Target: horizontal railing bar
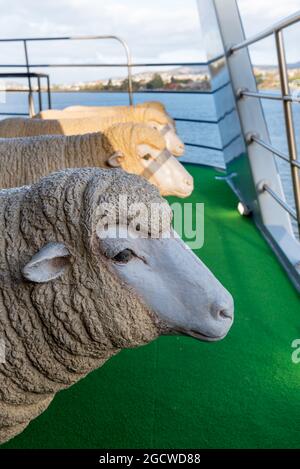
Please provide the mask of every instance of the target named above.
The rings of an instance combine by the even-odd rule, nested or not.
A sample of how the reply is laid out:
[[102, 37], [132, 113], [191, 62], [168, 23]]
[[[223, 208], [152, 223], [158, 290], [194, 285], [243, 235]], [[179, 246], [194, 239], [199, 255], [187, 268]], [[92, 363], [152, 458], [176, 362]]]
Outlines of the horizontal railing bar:
[[0, 112], [0, 115], [15, 116], [27, 116], [29, 115], [27, 111], [27, 113], [11, 112]]
[[[46, 63], [38, 64], [34, 63], [29, 65], [30, 67], [39, 68], [47, 68], [54, 67], [52, 68], [69, 67], [112, 67], [110, 68], [117, 67], [125, 67], [129, 66], [125, 63], [100, 63], [102, 64], [94, 63], [72, 63], [64, 64]], [[143, 67], [153, 67], [160, 66], [164, 67], [171, 66], [202, 66], [204, 67], [210, 64], [207, 62], [197, 62], [185, 63], [177, 62], [179, 63], [173, 62], [175, 63], [147, 63], [149, 64], [137, 63], [131, 64], [130, 67], [134, 68]], [[24, 68], [27, 66], [23, 64], [0, 64], [0, 67], [5, 68]]]
[[[27, 92], [37, 92], [40, 90], [37, 88], [33, 87], [30, 89], [17, 89], [19, 88], [13, 89], [14, 88], [6, 89], [2, 89], [0, 86], [0, 91], [3, 92], [7, 93], [12, 92], [20, 93]], [[44, 88], [45, 89], [41, 88], [41, 92], [47, 93], [46, 92], [48, 91]]]
[[279, 31], [300, 21], [300, 11], [295, 13], [274, 24], [270, 27], [257, 34], [253, 35], [253, 36], [233, 46], [229, 50], [229, 54], [237, 51], [248, 46], [268, 37], [273, 34]]
[[293, 218], [298, 222], [296, 212], [284, 201], [272, 190], [268, 184], [264, 184], [263, 186], [263, 190], [269, 193], [279, 205], [283, 207], [291, 216]]
[[22, 42], [26, 41], [28, 42], [49, 41], [71, 40], [85, 40], [106, 39], [119, 39], [117, 36], [113, 35], [79, 35], [77, 36], [65, 36], [43, 37], [33, 37], [11, 38], [0, 38], [0, 42]]
[[263, 147], [276, 155], [280, 158], [293, 166], [297, 166], [300, 170], [300, 162], [292, 160], [284, 153], [274, 147], [261, 139], [255, 135], [250, 135], [250, 140], [255, 142]]
[[[128, 67], [128, 65], [124, 63], [118, 63], [120, 62], [112, 63], [83, 63], [76, 63], [60, 64], [30, 64], [30, 69], [31, 67], [40, 68], [45, 68], [76, 67], [112, 67], [110, 68], [117, 67]], [[206, 62], [202, 62], [196, 63], [193, 62], [189, 63], [173, 62], [175, 63], [168, 63], [132, 64], [129, 66], [132, 67], [166, 67], [170, 66], [172, 67], [176, 66], [181, 67], [203, 66], [210, 65]], [[25, 68], [27, 65], [17, 64], [0, 64], [0, 67], [5, 68]]]
[[[66, 67], [64, 68], [73, 67], [90, 67], [88, 68], [97, 67], [127, 67], [129, 66], [125, 63], [105, 63], [101, 64], [93, 63], [83, 63], [85, 64], [80, 63], [58, 64], [49, 64], [46, 63], [42, 64], [30, 64], [30, 68], [61, 68]], [[2, 68], [26, 68], [26, 65], [20, 64], [0, 64], [1, 69]], [[130, 65], [131, 68], [135, 65]]]
[[[161, 66], [163, 67], [172, 66], [201, 66], [205, 67], [219, 60], [225, 56], [221, 55], [205, 62], [170, 62], [166, 63], [162, 62], [133, 63], [129, 64], [132, 68]], [[101, 64], [93, 63], [84, 63], [54, 64], [44, 63], [46, 64], [30, 64], [30, 67], [38, 67], [42, 68], [53, 67], [57, 68], [60, 67], [128, 67], [127, 63], [105, 63]], [[26, 64], [0, 64], [0, 68], [26, 68]]]
[[152, 62], [138, 63], [134, 63], [133, 62], [132, 67], [142, 67], [163, 66], [201, 66], [205, 67], [208, 66], [224, 57], [224, 55], [222, 54], [210, 60], [203, 62], [164, 62], [166, 63], [160, 62]]
[[44, 73], [30, 72], [15, 72], [17, 73], [10, 72], [4, 73], [6, 72], [0, 72], [0, 78], [6, 78], [4, 77], [11, 78], [26, 78], [30, 77], [35, 78], [44, 78], [48, 77], [48, 75]]
[[283, 96], [279, 94], [266, 93], [260, 92], [256, 92], [245, 90], [239, 90], [238, 95], [238, 97], [242, 97], [244, 96], [257, 98], [262, 99], [266, 99], [282, 101], [287, 101], [300, 103], [300, 97], [298, 96], [287, 95]]
[[[200, 91], [202, 90], [194, 91], [188, 91], [170, 90], [172, 91], [164, 90], [144, 90], [142, 91], [136, 91], [133, 93], [138, 94], [154, 93], [161, 94], [194, 94], [209, 95], [214, 94], [215, 90], [214, 92], [208, 91]], [[6, 89], [8, 90], [3, 90], [1, 91], [10, 92], [27, 92], [30, 90], [26, 89]], [[97, 93], [102, 93], [100, 92], [107, 93], [126, 93], [128, 92], [122, 91], [103, 90], [105, 91], [98, 90]], [[51, 92], [53, 93], [68, 92], [76, 92], [76, 90], [52, 90]], [[46, 92], [45, 88], [42, 92]], [[90, 90], [86, 90], [87, 93]], [[94, 92], [96, 91], [92, 91], [90, 92]], [[85, 92], [85, 90], [82, 91]]]

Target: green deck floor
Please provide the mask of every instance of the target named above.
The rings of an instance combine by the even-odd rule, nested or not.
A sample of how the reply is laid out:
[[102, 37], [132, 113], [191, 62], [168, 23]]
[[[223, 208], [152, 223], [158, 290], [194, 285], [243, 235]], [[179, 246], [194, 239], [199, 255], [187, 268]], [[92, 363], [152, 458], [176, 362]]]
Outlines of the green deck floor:
[[195, 179], [195, 190], [190, 201], [205, 201], [205, 244], [198, 254], [231, 292], [235, 300], [235, 323], [227, 338], [219, 343], [203, 343], [187, 337], [163, 337], [148, 346], [133, 350], [124, 351], [76, 385], [58, 394], [48, 410], [37, 419], [20, 435], [1, 448], [192, 448], [245, 448], [300, 447], [300, 366], [291, 362], [291, 340], [300, 337], [300, 317], [299, 298], [271, 251], [250, 220], [240, 217], [236, 209], [237, 201], [225, 183], [214, 179], [215, 170], [186, 165]]

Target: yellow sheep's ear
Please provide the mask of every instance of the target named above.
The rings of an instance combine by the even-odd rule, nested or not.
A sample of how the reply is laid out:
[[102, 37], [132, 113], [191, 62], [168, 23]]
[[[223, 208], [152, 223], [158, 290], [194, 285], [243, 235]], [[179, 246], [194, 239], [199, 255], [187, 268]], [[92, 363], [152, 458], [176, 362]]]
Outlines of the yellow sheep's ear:
[[115, 152], [108, 158], [108, 162], [107, 160], [109, 166], [116, 168], [116, 167], [120, 167], [123, 159], [124, 159], [124, 155], [120, 152]]

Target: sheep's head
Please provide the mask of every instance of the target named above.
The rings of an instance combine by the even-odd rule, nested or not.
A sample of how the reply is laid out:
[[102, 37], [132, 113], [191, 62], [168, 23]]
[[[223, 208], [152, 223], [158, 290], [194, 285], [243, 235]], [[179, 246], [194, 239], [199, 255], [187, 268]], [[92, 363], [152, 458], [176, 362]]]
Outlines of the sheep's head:
[[144, 114], [144, 122], [146, 123], [156, 130], [158, 130], [164, 138], [166, 142], [167, 149], [175, 156], [179, 157], [184, 154], [184, 144], [176, 133], [176, 129], [174, 120], [169, 116], [165, 113], [157, 109], [149, 107], [144, 109], [140, 109]]
[[172, 212], [168, 204], [159, 195], [157, 189], [141, 178], [118, 170], [106, 171], [93, 168], [75, 170], [65, 170], [42, 179], [29, 190], [21, 216], [22, 232], [28, 248], [23, 254], [22, 271], [27, 281], [19, 287], [30, 291], [30, 301], [58, 343], [64, 340], [64, 347], [69, 347], [70, 342], [78, 340], [83, 348], [94, 354], [100, 348], [120, 348], [137, 346], [149, 342], [160, 334], [181, 332], [203, 340], [218, 340], [226, 335], [232, 323], [232, 298], [212, 274], [173, 232], [171, 226]]
[[120, 167], [127, 172], [143, 176], [159, 188], [161, 195], [174, 195], [180, 197], [186, 197], [190, 195], [193, 189], [193, 179], [178, 160], [166, 149], [166, 144], [164, 139], [158, 131], [144, 124], [138, 124], [128, 123], [126, 124], [118, 124], [105, 131], [106, 141], [106, 153], [110, 155], [107, 161], [108, 166], [113, 167]]
[[165, 112], [151, 106], [137, 105], [131, 108], [131, 114], [133, 122], [142, 122], [159, 131], [165, 140], [167, 148], [174, 156], [182, 156], [184, 153], [184, 144], [178, 136], [176, 132], [176, 128], [174, 120]]

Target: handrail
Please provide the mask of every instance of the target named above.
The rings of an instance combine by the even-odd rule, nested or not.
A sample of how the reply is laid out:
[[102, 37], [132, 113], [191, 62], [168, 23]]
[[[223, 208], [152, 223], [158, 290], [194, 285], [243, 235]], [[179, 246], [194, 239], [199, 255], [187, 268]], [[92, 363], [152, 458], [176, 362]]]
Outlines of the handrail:
[[297, 215], [295, 211], [284, 201], [274, 192], [268, 184], [264, 183], [262, 189], [264, 191], [268, 192], [278, 204], [284, 208], [291, 216], [291, 217], [297, 221], [298, 221]]
[[[291, 102], [284, 100], [283, 103], [287, 141], [291, 166], [290, 165], [295, 202], [299, 235], [300, 233], [300, 182], [298, 168], [293, 163], [297, 161], [297, 147], [294, 126]], [[286, 97], [289, 93], [289, 82], [286, 59], [283, 34], [281, 29], [275, 32], [276, 49], [277, 53], [280, 79], [281, 95]], [[300, 21], [300, 14], [299, 19]]]
[[[241, 88], [236, 91], [237, 98], [249, 97], [259, 99], [268, 99], [281, 101], [283, 105], [287, 140], [289, 152], [289, 158], [275, 149], [274, 154], [289, 162], [290, 166], [296, 212], [292, 215], [290, 210], [288, 210], [285, 204], [281, 203], [282, 207], [296, 219], [298, 226], [298, 230], [300, 235], [300, 191], [299, 166], [292, 111], [292, 102], [300, 103], [300, 97], [291, 95], [290, 91], [283, 34], [283, 29], [300, 21], [300, 10], [292, 15], [282, 20], [263, 31], [229, 48], [228, 57], [237, 51], [257, 42], [274, 34], [275, 39], [280, 81], [281, 95], [272, 94], [254, 91], [250, 91], [245, 88]], [[259, 143], [265, 148], [272, 151], [272, 146], [260, 140], [256, 142]], [[280, 203], [273, 194], [271, 190], [267, 191]]]
[[[25, 64], [0, 64], [0, 68], [26, 68], [28, 74], [30, 73], [30, 68], [60, 68], [83, 67], [87, 68], [96, 67], [127, 67], [129, 105], [133, 105], [132, 67], [171, 66], [177, 66], [181, 65], [186, 66], [208, 66], [224, 57], [223, 53], [205, 62], [187, 62], [182, 64], [177, 62], [165, 63], [139, 63], [133, 64], [130, 50], [127, 42], [117, 35], [80, 35], [78, 36], [66, 36], [44, 37], [33, 37], [11, 38], [0, 38], [0, 43], [9, 42], [22, 42], [24, 47], [25, 60]], [[116, 40], [121, 44], [125, 52], [127, 64], [119, 63], [112, 64], [108, 63], [97, 64], [93, 63], [49, 64], [30, 64], [27, 43], [31, 42], [46, 41], [63, 41], [66, 40]], [[28, 75], [29, 98], [29, 104], [30, 114], [31, 116], [34, 112], [31, 77]], [[51, 98], [48, 99], [51, 106]]]
[[290, 161], [289, 156], [274, 147], [261, 139], [256, 135], [252, 134], [248, 136], [247, 135], [247, 139], [248, 143], [254, 142], [258, 144], [269, 151], [288, 163], [300, 169], [300, 162], [296, 161]]
[[0, 112], [0, 115], [7, 116], [28, 116], [28, 113], [12, 112]]
[[300, 103], [300, 97], [298, 96], [293, 96], [289, 94], [285, 95], [260, 92], [248, 91], [250, 90], [246, 89], [242, 88], [237, 91], [237, 98], [241, 98], [244, 96], [257, 98], [262, 99], [266, 99], [282, 101], [295, 102]]
[[295, 13], [291, 15], [276, 23], [270, 27], [257, 34], [256, 34], [249, 38], [233, 46], [229, 49], [228, 53], [231, 54], [239, 50], [259, 41], [268, 37], [275, 33], [300, 21], [300, 10]]
[[[146, 67], [155, 67], [159, 66], [163, 67], [172, 66], [199, 66], [206, 67], [224, 57], [224, 55], [220, 55], [208, 61], [204, 62], [163, 62], [131, 63], [131, 68]], [[35, 67], [44, 68], [51, 67], [55, 68], [66, 67], [109, 67], [113, 68], [118, 67], [127, 67], [127, 63], [85, 63], [83, 64], [74, 62], [76, 63], [58, 64], [53, 63], [47, 64], [48, 63], [40, 64], [31, 64], [30, 67]], [[24, 64], [0, 64], [0, 68], [23, 68], [27, 66]]]
[[[1, 43], [6, 42], [23, 42], [24, 46], [25, 58], [25, 65], [16, 65], [12, 64], [13, 67], [26, 67], [28, 73], [30, 72], [30, 68], [38, 66], [43, 67], [52, 66], [47, 64], [43, 65], [31, 65], [29, 62], [29, 57], [27, 45], [28, 42], [48, 41], [77, 40], [115, 40], [121, 44], [125, 52], [127, 63], [123, 65], [127, 67], [128, 84], [128, 88], [129, 102], [131, 106], [133, 103], [132, 72], [131, 73], [132, 62], [131, 53], [129, 47], [126, 42], [120, 37], [116, 35], [84, 35], [79, 36], [68, 36], [46, 37], [38, 37], [34, 38], [30, 37], [20, 38], [1, 38], [0, 41]], [[31, 82], [29, 76], [28, 81], [29, 88], [31, 91]], [[69, 66], [66, 64], [59, 64], [64, 67]], [[86, 66], [85, 64], [81, 65], [77, 64], [76, 66]], [[33, 93], [30, 91], [29, 96]]]

